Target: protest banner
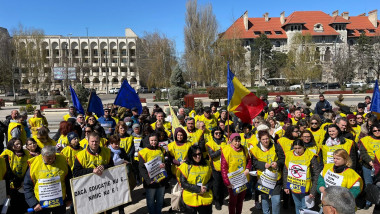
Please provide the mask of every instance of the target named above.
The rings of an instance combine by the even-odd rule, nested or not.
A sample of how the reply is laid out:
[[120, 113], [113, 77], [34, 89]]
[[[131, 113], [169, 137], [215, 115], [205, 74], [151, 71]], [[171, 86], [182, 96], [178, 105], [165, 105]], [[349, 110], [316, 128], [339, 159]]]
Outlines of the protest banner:
[[291, 189], [294, 193], [305, 193], [306, 191], [307, 170], [307, 166], [299, 164], [295, 164], [291, 162], [289, 162], [288, 172], [287, 183], [287, 188]]
[[129, 183], [125, 163], [108, 169], [103, 172], [101, 176], [97, 175], [93, 173], [89, 174], [79, 177], [74, 178], [70, 180], [72, 193], [75, 213], [79, 214], [98, 213], [103, 212], [126, 203], [131, 202], [131, 198], [130, 194]]
[[150, 178], [154, 180], [154, 181], [158, 183], [159, 182], [167, 176], [166, 172], [164, 168], [160, 168], [161, 163], [162, 165], [161, 156], [157, 156], [157, 157], [146, 163], [144, 163], [145, 166], [148, 172]]
[[266, 169], [261, 175], [259, 181], [258, 179], [257, 190], [267, 194], [271, 194], [276, 184], [277, 180], [277, 172], [271, 172], [270, 170]]
[[233, 187], [232, 187], [234, 192], [238, 194], [239, 193], [247, 189], [247, 187], [246, 185], [248, 182], [246, 175], [245, 176], [243, 172], [244, 168], [240, 168], [234, 172], [228, 173], [228, 178], [230, 182]]

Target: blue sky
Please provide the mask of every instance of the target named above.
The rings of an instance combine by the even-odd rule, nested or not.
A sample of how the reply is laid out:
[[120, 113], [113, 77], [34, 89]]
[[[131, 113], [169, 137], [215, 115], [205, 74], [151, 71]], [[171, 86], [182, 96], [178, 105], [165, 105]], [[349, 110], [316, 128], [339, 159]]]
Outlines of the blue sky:
[[[124, 29], [128, 27], [132, 29], [139, 36], [143, 36], [145, 31], [150, 32], [158, 31], [164, 34], [169, 38], [175, 40], [176, 44], [177, 54], [182, 54], [184, 50], [184, 45], [183, 32], [185, 21], [186, 0], [144, 0], [146, 1], [114, 0], [103, 1], [97, 0], [64, 0], [60, 1], [48, 0], [38, 0], [34, 1], [28, 0], [0, 0], [0, 27], [6, 27], [11, 33], [11, 30], [21, 24], [27, 27], [40, 28], [44, 30], [46, 35], [59, 35], [66, 36], [71, 33], [74, 36], [86, 36], [86, 26], [88, 29], [89, 36], [124, 36]], [[379, 0], [326, 0], [312, 1], [308, 0], [290, 0], [286, 1], [272, 0], [261, 1], [253, 0], [216, 0], [212, 1], [208, 0], [198, 0], [198, 5], [212, 4], [214, 12], [219, 25], [219, 32], [223, 32], [239, 17], [247, 10], [250, 17], [261, 17], [265, 12], [269, 12], [269, 16], [273, 16], [278, 17], [283, 10], [287, 16], [294, 11], [316, 10], [320, 10], [330, 14], [335, 10], [339, 10], [339, 13], [347, 11], [352, 15], [356, 15], [376, 9], [380, 9], [379, 5]]]

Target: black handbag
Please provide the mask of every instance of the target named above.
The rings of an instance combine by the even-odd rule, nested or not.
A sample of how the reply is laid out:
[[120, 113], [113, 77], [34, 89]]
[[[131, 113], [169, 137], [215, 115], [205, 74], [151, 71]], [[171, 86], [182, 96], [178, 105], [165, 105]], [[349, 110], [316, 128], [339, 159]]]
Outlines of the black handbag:
[[367, 184], [365, 190], [365, 197], [367, 201], [369, 201], [374, 204], [380, 204], [380, 188], [377, 186], [373, 184]]

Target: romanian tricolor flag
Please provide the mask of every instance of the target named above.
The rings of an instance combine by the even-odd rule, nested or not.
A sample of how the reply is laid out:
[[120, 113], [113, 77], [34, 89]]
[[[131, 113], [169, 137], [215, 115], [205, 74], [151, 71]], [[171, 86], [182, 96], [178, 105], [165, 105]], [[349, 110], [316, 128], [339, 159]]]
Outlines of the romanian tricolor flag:
[[374, 90], [371, 103], [370, 109], [371, 113], [376, 115], [379, 120], [380, 118], [380, 93], [378, 84], [378, 80], [376, 80], [374, 88]]
[[228, 64], [227, 78], [228, 96], [228, 106], [227, 110], [233, 112], [239, 118], [240, 118], [243, 123], [247, 123], [251, 124], [253, 119], [264, 109], [265, 103], [261, 100], [254, 94], [247, 89], [242, 84], [235, 76], [231, 71], [229, 67], [229, 62]]

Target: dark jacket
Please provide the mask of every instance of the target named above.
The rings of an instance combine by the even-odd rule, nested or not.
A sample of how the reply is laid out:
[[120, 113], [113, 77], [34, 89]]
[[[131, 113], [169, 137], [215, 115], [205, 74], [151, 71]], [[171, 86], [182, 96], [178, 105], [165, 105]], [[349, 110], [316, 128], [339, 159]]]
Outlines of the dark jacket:
[[[332, 111], [332, 107], [330, 103], [325, 99], [323, 102], [319, 101], [317, 102], [314, 110], [316, 114], [317, 114], [322, 118], [323, 118], [323, 114], [326, 112], [328, 112]], [[324, 109], [325, 109], [325, 111], [321, 110]]]
[[[357, 159], [357, 153], [355, 147], [355, 142], [353, 142], [353, 144], [351, 148], [350, 153], [349, 155], [352, 161], [352, 165], [353, 166], [349, 167], [355, 170], [356, 169]], [[342, 136], [339, 137], [340, 143], [341, 144], [345, 144], [347, 142], [346, 138], [345, 138]], [[327, 135], [329, 134], [326, 134], [325, 138], [322, 144], [322, 146], [326, 144], [326, 140], [328, 139]], [[323, 161], [323, 154], [321, 151], [320, 156], [320, 160]]]
[[[83, 167], [77, 159], [75, 159], [73, 170], [73, 173], [74, 177], [77, 177], [88, 174], [93, 173], [94, 168], [83, 168]], [[113, 158], [113, 154], [111, 151], [111, 155], [109, 163], [104, 165], [104, 169], [107, 169], [114, 166]], [[92, 154], [95, 155], [89, 148], [90, 147], [86, 147], [87, 151]], [[98, 154], [99, 154], [102, 148], [100, 147], [99, 146], [99, 150]]]

